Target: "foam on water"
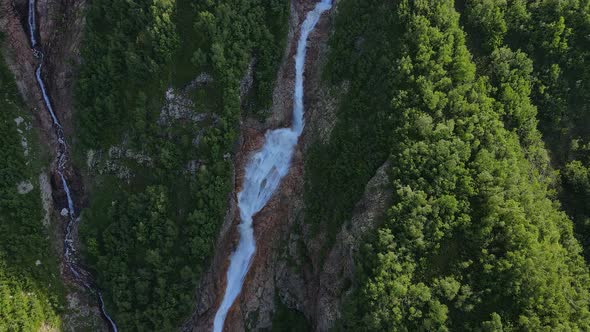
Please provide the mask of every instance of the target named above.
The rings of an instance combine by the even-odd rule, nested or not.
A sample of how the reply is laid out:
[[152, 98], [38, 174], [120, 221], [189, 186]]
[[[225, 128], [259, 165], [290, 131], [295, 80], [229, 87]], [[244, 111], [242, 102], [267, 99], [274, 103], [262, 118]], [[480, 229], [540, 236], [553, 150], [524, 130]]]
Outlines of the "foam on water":
[[49, 98], [49, 96], [42, 77], [42, 73], [43, 55], [41, 52], [37, 52], [41, 58], [41, 60], [35, 72], [36, 79], [42, 93], [44, 103], [46, 107], [52, 118], [53, 124], [58, 127], [61, 128], [59, 121], [56, 116]]
[[241, 222], [239, 226], [240, 239], [237, 247], [230, 257], [230, 265], [227, 272], [227, 285], [222, 302], [215, 316], [213, 328], [214, 332], [221, 332], [228, 312], [241, 291], [245, 277], [249, 269], [256, 247], [253, 230], [253, 216], [265, 206], [278, 187], [281, 180], [288, 172], [295, 146], [303, 130], [304, 125], [303, 88], [303, 78], [308, 36], [315, 27], [322, 13], [331, 8], [331, 0], [322, 0], [307, 15], [301, 27], [300, 37], [298, 42], [295, 65], [296, 77], [294, 96], [293, 122], [292, 127], [273, 130], [268, 131], [265, 135], [265, 142], [262, 148], [253, 155], [246, 166], [244, 182], [242, 191], [238, 193], [238, 205], [240, 212]]
[[31, 45], [32, 48], [35, 48], [37, 43], [36, 38], [36, 4], [35, 0], [29, 0], [28, 5], [28, 19], [29, 33]]

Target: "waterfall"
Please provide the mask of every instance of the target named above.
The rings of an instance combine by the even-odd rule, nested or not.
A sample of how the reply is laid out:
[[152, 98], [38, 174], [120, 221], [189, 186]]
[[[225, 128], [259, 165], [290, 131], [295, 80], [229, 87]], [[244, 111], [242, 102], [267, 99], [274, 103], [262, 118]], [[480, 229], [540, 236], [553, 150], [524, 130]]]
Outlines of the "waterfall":
[[37, 44], [36, 37], [36, 4], [35, 0], [29, 0], [28, 5], [28, 21], [29, 31], [31, 46], [33, 49], [36, 48]]
[[253, 216], [263, 208], [279, 186], [281, 180], [288, 172], [295, 147], [304, 127], [303, 86], [303, 78], [308, 36], [315, 27], [322, 13], [331, 8], [331, 0], [322, 0], [307, 15], [300, 29], [300, 37], [298, 41], [295, 65], [296, 73], [296, 78], [294, 94], [293, 121], [291, 128], [284, 128], [268, 131], [265, 135], [265, 142], [262, 148], [254, 154], [246, 165], [244, 182], [242, 191], [238, 193], [238, 203], [241, 221], [239, 225], [239, 231], [240, 237], [238, 246], [231, 256], [226, 278], [227, 282], [226, 288], [222, 302], [215, 316], [213, 328], [214, 332], [221, 332], [228, 312], [241, 291], [245, 277], [249, 269], [256, 247], [253, 229]]
[[106, 311], [102, 295], [100, 291], [94, 286], [91, 278], [88, 273], [78, 266], [76, 262], [74, 243], [72, 232], [77, 220], [74, 201], [64, 172], [66, 168], [66, 161], [68, 157], [68, 148], [62, 127], [53, 109], [49, 95], [42, 77], [42, 69], [44, 57], [44, 53], [38, 48], [36, 36], [37, 32], [36, 11], [36, 0], [29, 0], [28, 5], [28, 22], [31, 46], [35, 57], [39, 59], [39, 64], [35, 72], [36, 79], [43, 98], [44, 104], [51, 116], [57, 139], [58, 145], [57, 151], [58, 155], [57, 164], [57, 172], [61, 178], [62, 185], [67, 197], [67, 201], [68, 221], [64, 241], [64, 259], [67, 267], [76, 281], [97, 295], [100, 312], [107, 323], [111, 331], [118, 332], [117, 326]]
[[[46, 107], [52, 118], [53, 123], [55, 127], [61, 128], [61, 125], [58, 120], [54, 112], [43, 80], [41, 76], [42, 72], [43, 59], [43, 55], [44, 54], [37, 50], [37, 56], [40, 57], [40, 62], [35, 72], [36, 79], [42, 93], [44, 103]], [[30, 39], [33, 40], [33, 37]], [[30, 2], [34, 2], [33, 0]], [[60, 138], [59, 136], [58, 134], [58, 138]]]

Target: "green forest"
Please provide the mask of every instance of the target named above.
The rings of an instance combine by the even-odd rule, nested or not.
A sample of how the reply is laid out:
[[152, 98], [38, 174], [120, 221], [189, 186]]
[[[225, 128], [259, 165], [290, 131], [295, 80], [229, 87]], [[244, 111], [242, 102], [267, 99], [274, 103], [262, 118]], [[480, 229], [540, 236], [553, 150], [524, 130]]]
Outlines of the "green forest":
[[306, 220], [318, 229], [331, 233], [349, 218], [370, 177], [386, 160], [390, 160], [389, 178], [394, 201], [376, 230], [367, 236], [357, 255], [356, 278], [336, 330], [353, 331], [582, 331], [590, 329], [590, 276], [583, 252], [588, 259], [589, 155], [588, 69], [584, 66], [590, 54], [590, 3], [586, 1], [532, 1], [506, 0], [472, 1], [431, 0], [386, 2], [374, 0], [343, 0], [339, 5], [325, 77], [332, 84], [350, 81], [350, 89], [339, 107], [337, 124], [328, 143], [311, 147], [306, 164]]
[[[510, 130], [517, 129], [525, 147], [538, 140], [525, 137], [532, 135], [535, 119], [551, 157], [551, 166], [560, 172], [558, 188], [560, 200], [565, 211], [574, 221], [576, 235], [584, 247], [585, 259], [590, 262], [590, 199], [588, 195], [590, 191], [588, 173], [590, 164], [588, 145], [590, 137], [590, 70], [587, 65], [590, 60], [590, 1], [505, 1], [466, 1], [461, 5], [465, 14], [463, 19], [469, 39], [481, 71], [492, 79], [504, 76], [504, 82], [497, 82], [497, 93], [503, 96], [518, 94], [529, 96], [537, 110], [537, 117], [523, 115], [534, 111], [524, 109], [517, 104], [507, 103], [507, 110], [512, 107]], [[514, 82], [515, 71], [525, 70], [529, 86]], [[498, 61], [513, 62], [521, 69], [509, 69]], [[509, 52], [517, 54], [511, 57], [523, 59], [518, 61], [505, 59]]]
[[[90, 207], [84, 210], [81, 228], [85, 256], [105, 296], [107, 308], [123, 331], [167, 331], [177, 329], [194, 309], [194, 293], [199, 279], [213, 253], [214, 243], [225, 214], [227, 198], [231, 189], [232, 164], [230, 157], [237, 138], [241, 110], [253, 116], [263, 115], [270, 104], [274, 78], [285, 47], [289, 2], [282, 0], [226, 0], [222, 1], [152, 0], [125, 1], [97, 0], [90, 3], [82, 52], [83, 63], [76, 89], [77, 115], [75, 146], [78, 163], [92, 180], [90, 184]], [[158, 122], [168, 88], [181, 89], [202, 73], [212, 76], [212, 81], [190, 93], [194, 113], [202, 114], [206, 121], [196, 123], [176, 118], [163, 125]], [[149, 160], [148, 164], [125, 158], [123, 165], [133, 175], [128, 178], [119, 178], [115, 172], [98, 172], [85, 165], [89, 149], [96, 155], [109, 155], [112, 147], [136, 151]], [[252, 60], [254, 84], [249, 95], [240, 100], [240, 81]], [[199, 166], [195, 170], [186, 170], [191, 161]]]
[[[377, 230], [369, 235], [357, 256], [357, 276], [337, 329], [410, 331], [453, 330], [590, 330], [589, 272], [584, 258], [590, 260], [590, 147], [588, 99], [590, 40], [590, 5], [588, 1], [460, 0], [398, 2], [343, 0], [338, 6], [324, 77], [327, 84], [351, 83], [340, 105], [337, 122], [328, 144], [315, 144], [308, 150], [305, 166], [305, 219], [318, 234], [325, 235], [324, 251], [333, 245], [335, 233], [350, 216], [369, 179], [386, 160], [390, 161], [389, 173], [394, 200]], [[227, 1], [195, 3], [182, 0], [121, 2], [102, 0], [90, 4], [83, 53], [84, 63], [77, 88], [78, 114], [77, 158], [82, 161], [87, 150], [108, 151], [110, 147], [123, 144], [150, 157], [154, 165], [126, 162], [135, 176], [125, 181], [110, 173], [97, 175], [91, 186], [91, 206], [84, 213], [83, 233], [85, 252], [120, 326], [127, 330], [171, 330], [190, 312], [193, 290], [210, 256], [230, 189], [231, 164], [228, 159], [237, 136], [237, 124], [243, 112], [262, 117], [269, 105], [275, 72], [284, 48], [288, 1]], [[167, 87], [182, 87], [203, 71], [212, 75], [215, 81], [192, 95], [196, 110], [210, 114], [215, 121], [205, 124], [177, 121], [165, 127], [157, 124]], [[255, 87], [242, 101], [239, 95], [239, 81], [253, 58]], [[184, 173], [184, 165], [197, 158], [201, 164], [195, 176]], [[195, 146], [194, 132], [204, 133]], [[289, 312], [280, 309], [275, 321]]]
[[[26, 109], [15, 84], [13, 74], [8, 70], [0, 53], [0, 147], [0, 331], [38, 331], [42, 326], [50, 328], [59, 328], [61, 323], [60, 314], [64, 309], [64, 291], [60, 280], [56, 255], [48, 240], [50, 230], [43, 225], [43, 212], [38, 179], [43, 159], [36, 146], [37, 138], [31, 128], [31, 116]], [[33, 187], [19, 192], [18, 185], [28, 181]], [[21, 143], [24, 138], [27, 143], [27, 156]], [[3, 38], [0, 34], [0, 45]]]
[[[321, 69], [320, 88], [338, 92], [334, 124], [326, 140], [303, 133], [303, 204], [294, 226], [297, 248], [283, 248], [271, 261], [279, 266], [291, 252], [310, 251], [295, 263], [302, 281], [320, 282], [322, 264], [358, 210], [363, 209], [365, 190], [378, 169], [387, 164], [386, 190], [394, 196], [382, 215], [352, 248], [354, 277], [346, 281], [341, 303], [333, 331], [590, 331], [590, 0], [339, 0], [321, 23], [329, 43], [312, 52]], [[276, 77], [290, 37], [297, 41], [297, 31], [289, 31], [289, 19], [304, 21], [299, 12], [313, 8], [306, 0], [92, 0], [84, 3], [84, 30], [73, 89], [75, 107], [67, 140], [84, 188], [79, 229], [80, 258], [104, 296], [106, 309], [121, 331], [178, 331], [196, 309], [196, 289], [210, 265], [232, 191], [238, 187], [234, 164], [243, 122], [254, 129], [265, 128], [273, 117], [271, 110]], [[13, 76], [0, 54], [0, 332], [64, 330], [71, 307], [66, 304], [66, 287], [59, 271], [57, 226], [45, 219], [39, 176], [49, 165], [42, 134], [34, 111], [26, 107]], [[306, 317], [312, 309], [302, 310], [296, 295], [285, 296], [279, 268], [273, 265], [274, 317], [267, 317], [270, 331], [312, 331], [316, 317]], [[260, 315], [248, 304], [240, 312], [249, 328]], [[317, 102], [320, 92], [304, 102]]]

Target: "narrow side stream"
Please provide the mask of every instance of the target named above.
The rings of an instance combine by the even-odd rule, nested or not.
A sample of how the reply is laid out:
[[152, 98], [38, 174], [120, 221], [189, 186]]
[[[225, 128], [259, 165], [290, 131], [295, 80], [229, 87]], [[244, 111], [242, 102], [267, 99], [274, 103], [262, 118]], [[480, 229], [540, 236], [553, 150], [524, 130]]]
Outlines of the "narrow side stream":
[[321, 0], [307, 15], [301, 27], [297, 48], [295, 65], [296, 77], [294, 96], [293, 122], [292, 127], [266, 131], [264, 146], [253, 155], [246, 166], [244, 182], [242, 191], [238, 193], [238, 203], [241, 221], [239, 225], [240, 240], [236, 251], [232, 253], [227, 274], [227, 284], [223, 300], [215, 316], [213, 328], [214, 332], [221, 332], [228, 312], [240, 293], [256, 249], [253, 228], [253, 216], [265, 206], [278, 187], [283, 177], [288, 173], [294, 149], [301, 134], [304, 126], [303, 79], [308, 36], [313, 31], [323, 12], [331, 9], [331, 0]]
[[39, 60], [39, 64], [35, 72], [36, 79], [40, 90], [42, 94], [45, 106], [51, 116], [58, 143], [57, 150], [58, 159], [56, 172], [59, 174], [67, 199], [68, 221], [64, 241], [64, 257], [66, 265], [75, 281], [87, 289], [96, 294], [98, 301], [98, 305], [103, 318], [108, 325], [111, 331], [119, 332], [115, 323], [106, 311], [102, 295], [99, 289], [96, 287], [90, 274], [79, 266], [76, 259], [73, 236], [73, 230], [78, 220], [75, 209], [74, 201], [72, 197], [65, 172], [69, 157], [68, 152], [68, 148], [62, 127], [53, 109], [50, 98], [42, 77], [44, 54], [38, 45], [37, 38], [36, 0], [29, 0], [28, 5], [28, 22], [31, 47], [35, 57]]

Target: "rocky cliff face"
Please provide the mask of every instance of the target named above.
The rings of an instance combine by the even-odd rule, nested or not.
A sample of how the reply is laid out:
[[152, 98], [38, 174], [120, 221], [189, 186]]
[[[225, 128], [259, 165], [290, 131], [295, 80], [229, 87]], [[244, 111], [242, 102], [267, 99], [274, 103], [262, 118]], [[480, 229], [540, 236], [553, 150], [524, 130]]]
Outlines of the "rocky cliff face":
[[35, 69], [39, 60], [34, 58], [29, 42], [28, 29], [26, 24], [27, 10], [27, 0], [0, 0], [0, 29], [6, 38], [3, 43], [4, 59], [8, 66], [15, 76], [17, 85], [21, 94], [29, 107], [35, 111], [35, 117], [37, 121], [36, 126], [43, 129], [43, 140], [49, 144], [53, 143], [54, 136], [51, 130], [51, 120], [49, 114], [46, 113], [41, 94], [35, 79]]
[[[75, 66], [79, 61], [78, 53], [83, 27], [82, 9], [84, 8], [85, 1], [75, 1], [37, 0], [36, 5], [40, 36], [39, 42], [46, 54], [43, 59], [36, 58], [31, 49], [26, 21], [28, 12], [28, 0], [0, 0], [0, 28], [6, 37], [4, 48], [5, 61], [15, 76], [18, 87], [27, 105], [33, 110], [36, 121], [35, 125], [42, 134], [42, 141], [47, 144], [44, 148], [54, 161], [56, 156], [54, 148], [57, 144], [51, 118], [44, 105], [42, 97], [35, 78], [35, 70], [40, 62], [43, 61], [43, 74], [53, 106], [54, 110], [62, 125], [67, 137], [71, 137], [73, 102], [73, 83]], [[57, 206], [66, 206], [66, 197], [61, 186], [61, 180], [52, 172], [53, 197]], [[78, 174], [72, 167], [67, 170], [71, 189], [76, 197], [83, 197], [83, 188]], [[54, 170], [56, 165], [52, 164], [49, 169]]]
[[[305, 77], [305, 93], [306, 127], [295, 152], [289, 174], [284, 178], [279, 190], [260, 213], [255, 216], [254, 230], [257, 241], [257, 250], [240, 295], [227, 316], [224, 331], [266, 330], [270, 328], [279, 300], [288, 307], [303, 313], [316, 331], [327, 331], [340, 316], [340, 306], [353, 277], [354, 264], [353, 257], [362, 236], [379, 222], [391, 199], [391, 193], [385, 189], [388, 179], [386, 172], [387, 164], [382, 166], [367, 186], [364, 197], [358, 203], [351, 221], [345, 223], [336, 238], [335, 244], [325, 256], [320, 252], [323, 234], [313, 234], [305, 223], [303, 199], [305, 154], [306, 148], [315, 142], [328, 140], [336, 118], [336, 111], [339, 100], [347, 90], [346, 84], [341, 87], [328, 87], [321, 79], [321, 71], [327, 55], [327, 41], [331, 31], [334, 12], [338, 4], [324, 15], [309, 40]], [[238, 238], [237, 226], [240, 222], [236, 204], [236, 193], [240, 191], [244, 169], [248, 156], [262, 145], [264, 132], [270, 128], [288, 125], [291, 117], [294, 77], [294, 57], [299, 27], [307, 12], [315, 6], [315, 1], [292, 0], [288, 46], [277, 80], [273, 101], [272, 114], [263, 126], [251, 119], [244, 119], [236, 159], [235, 189], [230, 200], [230, 207], [219, 239], [216, 254], [209, 271], [203, 279], [197, 295], [199, 302], [195, 314], [185, 327], [189, 331], [205, 331], [211, 329], [214, 316], [223, 296], [229, 258], [237, 244]]]
[[[76, 64], [79, 60], [78, 52], [83, 28], [83, 9], [86, 1], [60, 0], [36, 0], [40, 48], [46, 53], [43, 59], [35, 57], [31, 48], [27, 21], [28, 7], [28, 0], [0, 0], [0, 31], [6, 36], [2, 46], [6, 64], [15, 76], [18, 87], [28, 107], [32, 110], [35, 121], [34, 126], [39, 131], [43, 149], [49, 156], [52, 162], [40, 177], [40, 186], [43, 190], [44, 207], [47, 211], [47, 223], [51, 228], [55, 241], [55, 249], [61, 259], [62, 276], [68, 288], [66, 313], [63, 318], [65, 331], [78, 331], [82, 329], [105, 330], [94, 299], [72, 282], [66, 270], [62, 255], [63, 249], [64, 230], [67, 220], [60, 213], [61, 208], [67, 206], [67, 198], [62, 186], [61, 180], [56, 172], [56, 149], [57, 143], [51, 118], [45, 107], [35, 76], [35, 70], [39, 63], [43, 61], [43, 74], [55, 112], [63, 127], [67, 137], [71, 137], [72, 129], [73, 81], [75, 77]], [[83, 188], [81, 179], [76, 170], [70, 166], [65, 171], [70, 182], [70, 188], [77, 198], [83, 197]], [[75, 202], [77, 207], [82, 205], [81, 199]]]
[[86, 6], [86, 0], [38, 0], [38, 10], [40, 14], [40, 28], [42, 41], [46, 40], [48, 44], [44, 44], [47, 61], [46, 73], [47, 77], [46, 83], [53, 100], [53, 105], [60, 118], [67, 137], [72, 137], [74, 102], [73, 94], [76, 71], [80, 64], [80, 49], [84, 28], [84, 10]]

